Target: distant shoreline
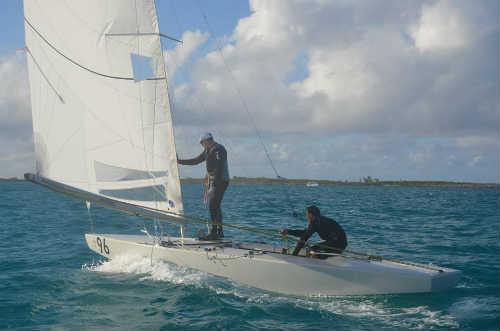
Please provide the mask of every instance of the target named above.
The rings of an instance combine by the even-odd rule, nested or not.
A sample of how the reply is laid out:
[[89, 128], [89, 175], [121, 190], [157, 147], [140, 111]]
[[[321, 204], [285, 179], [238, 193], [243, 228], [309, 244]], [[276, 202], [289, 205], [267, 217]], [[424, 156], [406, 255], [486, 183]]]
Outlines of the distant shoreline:
[[[231, 184], [244, 185], [278, 185], [284, 183], [288, 185], [306, 186], [308, 184], [312, 184], [315, 186], [367, 186], [390, 187], [428, 187], [461, 188], [500, 188], [500, 183], [484, 183], [464, 182], [442, 181], [401, 180], [397, 181], [374, 180], [368, 179], [370, 180], [351, 181], [315, 179], [278, 179], [262, 177], [240, 177], [236, 176], [231, 179]], [[181, 184], [201, 184], [204, 180], [201, 178], [181, 178]], [[13, 181], [24, 181], [24, 179], [13, 177], [9, 178], [0, 178], [0, 182]]]
[[[392, 187], [439, 187], [462, 188], [500, 188], [500, 183], [484, 183], [462, 182], [440, 181], [411, 181], [407, 180], [391, 181], [378, 180], [350, 181], [332, 180], [298, 179], [277, 179], [262, 177], [236, 177], [236, 176], [231, 179], [231, 184], [252, 185], [276, 185], [285, 183], [288, 185], [306, 186], [308, 184], [316, 183], [320, 186], [369, 186]], [[181, 183], [189, 184], [202, 183], [204, 179], [198, 178], [182, 178]]]
[[15, 177], [11, 177], [9, 178], [0, 178], [0, 181], [24, 181], [24, 179], [22, 179]]

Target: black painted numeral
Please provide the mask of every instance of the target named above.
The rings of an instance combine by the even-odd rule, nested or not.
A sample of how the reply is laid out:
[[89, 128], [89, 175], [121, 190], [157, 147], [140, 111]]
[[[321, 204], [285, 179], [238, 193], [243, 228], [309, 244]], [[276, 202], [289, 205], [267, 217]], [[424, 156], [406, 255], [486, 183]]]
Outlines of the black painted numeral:
[[96, 237], [96, 241], [97, 245], [99, 248], [101, 253], [109, 254], [110, 252], [109, 246], [106, 244], [105, 239], [104, 237], [101, 241], [101, 239], [100, 237]]

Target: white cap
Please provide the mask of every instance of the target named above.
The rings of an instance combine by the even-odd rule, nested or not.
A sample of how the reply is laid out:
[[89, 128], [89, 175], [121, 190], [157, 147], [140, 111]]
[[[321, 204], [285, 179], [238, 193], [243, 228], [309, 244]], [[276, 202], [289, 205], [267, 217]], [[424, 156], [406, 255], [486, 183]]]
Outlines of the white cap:
[[209, 132], [205, 132], [207, 133], [203, 133], [200, 137], [199, 141], [201, 142], [205, 140], [213, 140], [213, 137], [211, 133]]

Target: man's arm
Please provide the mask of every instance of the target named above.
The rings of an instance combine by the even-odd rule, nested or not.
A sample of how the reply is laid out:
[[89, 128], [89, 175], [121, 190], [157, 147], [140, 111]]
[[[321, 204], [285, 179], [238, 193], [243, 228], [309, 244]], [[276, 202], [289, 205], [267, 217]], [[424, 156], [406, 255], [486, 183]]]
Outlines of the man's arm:
[[307, 229], [303, 230], [297, 230], [287, 229], [287, 233], [290, 235], [300, 237], [300, 239], [304, 241], [305, 243], [315, 232], [315, 230], [312, 224], [310, 224]]
[[304, 246], [305, 245], [305, 241], [301, 240], [300, 239], [297, 243], [297, 244], [292, 254], [296, 256], [297, 256], [300, 251]]
[[288, 234], [299, 236], [300, 236], [300, 239], [297, 244], [294, 250], [293, 255], [297, 255], [304, 246], [307, 241], [315, 232], [314, 226], [311, 222], [306, 230], [288, 230]]
[[206, 160], [206, 154], [204, 150], [201, 154], [194, 158], [190, 159], [177, 159], [177, 163], [183, 165], [196, 165]]

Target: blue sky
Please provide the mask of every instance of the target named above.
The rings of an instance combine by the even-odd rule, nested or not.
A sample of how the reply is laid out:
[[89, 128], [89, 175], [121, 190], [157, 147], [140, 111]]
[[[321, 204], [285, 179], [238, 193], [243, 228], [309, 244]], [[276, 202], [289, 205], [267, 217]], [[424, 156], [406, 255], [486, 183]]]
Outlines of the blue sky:
[[0, 26], [0, 54], [7, 54], [18, 48], [22, 48], [24, 44], [23, 13], [22, 12], [22, 2], [15, 0], [7, 0], [2, 3]]
[[[166, 61], [169, 69], [179, 154], [186, 157], [198, 153], [197, 136], [208, 129], [229, 148], [231, 175], [254, 176], [273, 176], [272, 171], [249, 123], [250, 119], [243, 109], [242, 99], [248, 106], [281, 175], [294, 178], [319, 178], [356, 180], [367, 175], [384, 179], [442, 180], [500, 182], [499, 165], [499, 6], [497, 1], [449, 1], [445, 0], [411, 1], [250, 1], [157, 0], [161, 29], [163, 33], [185, 40], [183, 46], [166, 41]], [[19, 176], [33, 167], [33, 153], [25, 60], [16, 50], [24, 46], [22, 2], [17, 0], [2, 1], [0, 16], [0, 158], [0, 177]], [[200, 177], [203, 171], [201, 167], [181, 168], [182, 176]], [[199, 5], [208, 17], [212, 32], [204, 22]], [[231, 72], [222, 65], [225, 61]]]

